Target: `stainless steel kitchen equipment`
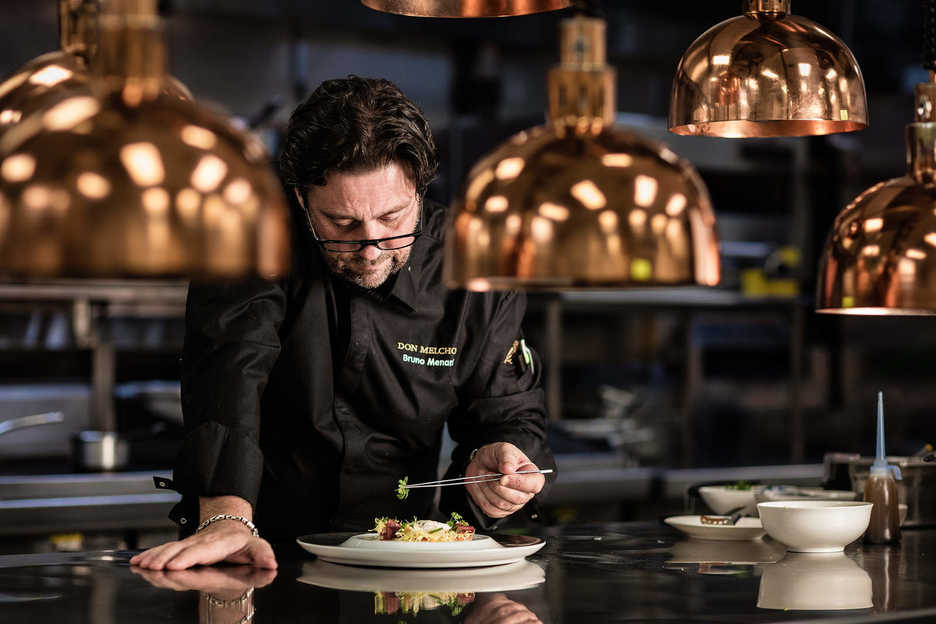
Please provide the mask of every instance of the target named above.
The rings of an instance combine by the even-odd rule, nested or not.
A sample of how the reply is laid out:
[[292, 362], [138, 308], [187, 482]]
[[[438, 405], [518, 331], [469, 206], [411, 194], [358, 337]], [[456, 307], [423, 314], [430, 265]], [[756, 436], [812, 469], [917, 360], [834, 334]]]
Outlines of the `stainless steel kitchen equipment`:
[[84, 471], [108, 471], [119, 470], [126, 466], [129, 454], [129, 446], [127, 441], [114, 431], [99, 431], [89, 430], [80, 432], [72, 438], [73, 461], [77, 470]]
[[[908, 504], [908, 512], [903, 527], [926, 526], [936, 525], [936, 464], [924, 461], [920, 458], [896, 456], [887, 456], [887, 464], [898, 466], [903, 477], [897, 484], [899, 502]], [[853, 490], [861, 497], [874, 457], [860, 457], [847, 462]]]

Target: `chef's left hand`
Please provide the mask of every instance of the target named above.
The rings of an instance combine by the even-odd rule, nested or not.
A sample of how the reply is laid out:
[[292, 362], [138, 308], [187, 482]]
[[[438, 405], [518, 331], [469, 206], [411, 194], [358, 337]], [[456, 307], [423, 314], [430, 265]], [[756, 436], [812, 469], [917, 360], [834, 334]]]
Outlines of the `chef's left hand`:
[[466, 485], [468, 491], [474, 501], [488, 517], [502, 518], [512, 514], [519, 510], [537, 494], [541, 491], [545, 483], [545, 477], [541, 474], [513, 475], [517, 471], [537, 470], [537, 466], [533, 464], [520, 449], [510, 443], [500, 442], [482, 446], [466, 470], [465, 476], [474, 476], [493, 473], [501, 473], [505, 475], [498, 480]]

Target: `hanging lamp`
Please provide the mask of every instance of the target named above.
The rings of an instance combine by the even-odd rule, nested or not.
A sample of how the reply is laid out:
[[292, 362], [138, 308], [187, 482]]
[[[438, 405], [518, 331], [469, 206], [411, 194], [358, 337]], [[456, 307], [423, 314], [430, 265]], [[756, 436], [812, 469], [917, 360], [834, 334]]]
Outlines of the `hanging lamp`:
[[99, 38], [90, 73], [93, 94], [84, 93], [64, 98], [48, 109], [36, 111], [6, 131], [0, 139], [0, 275], [8, 277], [235, 277], [257, 274], [270, 277], [285, 273], [289, 257], [287, 210], [282, 192], [261, 143], [197, 104], [165, 93], [166, 52], [155, 0], [104, 0], [99, 20]]
[[868, 315], [936, 315], [936, 81], [936, 0], [924, 0], [925, 60], [923, 66], [930, 71], [930, 82], [918, 84], [915, 89], [915, 121], [906, 127], [907, 175], [873, 185], [853, 200], [836, 218], [820, 259], [817, 292], [817, 313]]
[[[35, 110], [50, 106], [56, 102], [71, 95], [88, 93], [88, 67], [97, 45], [97, 23], [101, 0], [58, 0], [59, 32], [60, 50], [44, 54], [28, 62], [0, 83], [0, 136], [7, 129]], [[191, 99], [191, 94], [186, 86], [171, 76], [166, 76], [163, 88], [167, 94], [184, 99]]]
[[555, 289], [693, 284], [716, 285], [720, 276], [714, 216], [706, 187], [692, 165], [658, 142], [614, 126], [615, 98], [615, 71], [606, 64], [605, 21], [590, 17], [574, 17], [561, 22], [561, 64], [549, 74], [549, 109], [547, 125], [519, 133], [477, 163], [470, 172], [463, 191], [456, 199], [446, 243], [444, 277], [447, 285], [475, 290], [502, 289]]
[[859, 130], [868, 126], [867, 100], [860, 68], [848, 47], [831, 32], [811, 20], [790, 14], [790, 0], [743, 0], [744, 14], [712, 27], [692, 43], [680, 60], [672, 86], [668, 128], [676, 134], [727, 137], [767, 137], [821, 135]]
[[362, 4], [372, 9], [384, 12], [410, 16], [438, 18], [468, 18], [517, 16], [563, 9], [571, 6], [571, 0], [361, 0]]

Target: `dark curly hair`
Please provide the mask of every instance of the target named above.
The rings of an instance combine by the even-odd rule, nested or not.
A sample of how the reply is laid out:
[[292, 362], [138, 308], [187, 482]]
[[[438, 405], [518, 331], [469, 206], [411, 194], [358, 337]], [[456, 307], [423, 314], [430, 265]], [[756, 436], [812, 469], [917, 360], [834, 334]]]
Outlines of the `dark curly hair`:
[[303, 195], [310, 185], [324, 185], [328, 174], [334, 172], [365, 171], [395, 162], [402, 167], [415, 187], [420, 198], [424, 196], [438, 169], [437, 149], [429, 125], [420, 109], [389, 80], [365, 78], [351, 75], [344, 79], [334, 79], [323, 82], [292, 114], [280, 160], [281, 175], [285, 185], [298, 187]]

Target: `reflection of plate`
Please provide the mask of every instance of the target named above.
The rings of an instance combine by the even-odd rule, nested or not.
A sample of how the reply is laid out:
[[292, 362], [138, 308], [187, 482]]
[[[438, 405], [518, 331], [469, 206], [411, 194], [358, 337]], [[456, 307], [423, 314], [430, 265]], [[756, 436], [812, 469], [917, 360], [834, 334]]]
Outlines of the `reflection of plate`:
[[302, 548], [328, 562], [368, 566], [402, 568], [454, 568], [499, 565], [518, 561], [536, 552], [546, 544], [543, 539], [533, 537], [495, 534], [488, 536], [477, 536], [474, 540], [463, 542], [433, 543], [419, 542], [378, 542], [372, 534], [328, 533], [301, 537], [296, 540]]
[[731, 542], [691, 539], [675, 543], [672, 547], [672, 558], [668, 563], [676, 564], [697, 563], [717, 563], [733, 565], [749, 565], [761, 563], [772, 563], [783, 558], [786, 548], [781, 544], [759, 540], [735, 541]]
[[325, 588], [351, 591], [382, 592], [477, 593], [499, 591], [513, 591], [527, 589], [544, 582], [545, 576], [543, 569], [528, 561], [517, 561], [506, 565], [452, 570], [392, 570], [356, 567], [329, 563], [320, 560], [304, 563], [299, 581]]
[[766, 609], [802, 610], [832, 610], [867, 609], [872, 607], [872, 580], [869, 574], [843, 553], [808, 554], [790, 553], [778, 562], [764, 566], [760, 583], [757, 606]]
[[762, 537], [765, 533], [760, 520], [756, 518], [740, 518], [735, 526], [703, 525], [699, 515], [688, 515], [686, 516], [675, 516], [666, 518], [664, 522], [692, 537], [710, 540], [753, 540]]

